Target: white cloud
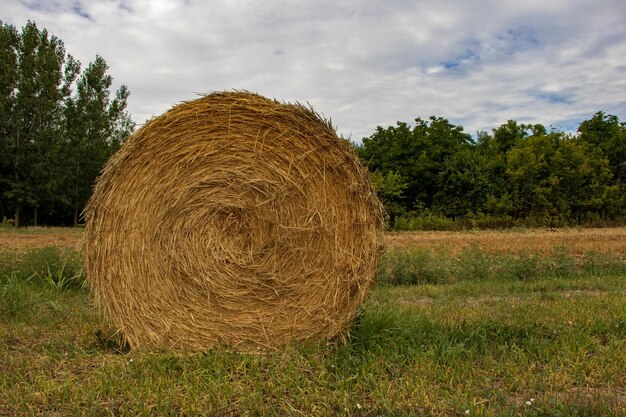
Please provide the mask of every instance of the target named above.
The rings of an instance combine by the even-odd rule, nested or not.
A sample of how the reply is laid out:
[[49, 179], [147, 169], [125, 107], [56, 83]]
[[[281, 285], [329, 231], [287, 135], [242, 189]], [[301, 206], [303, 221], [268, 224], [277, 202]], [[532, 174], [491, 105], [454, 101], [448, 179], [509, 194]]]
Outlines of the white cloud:
[[469, 133], [493, 128], [510, 119], [562, 127], [589, 117], [600, 109], [624, 118], [626, 110], [626, 57], [626, 4], [620, 0], [574, 1], [471, 1], [448, 0], [432, 2], [406, 0], [374, 1], [287, 1], [103, 0], [99, 1], [59, 0], [4, 0], [0, 19], [20, 27], [30, 18], [63, 39], [69, 52], [86, 65], [98, 53], [106, 59], [116, 83], [126, 83], [130, 90], [129, 109], [138, 123], [200, 93], [216, 90], [247, 89], [279, 100], [307, 102], [334, 122], [342, 134], [357, 140], [372, 133], [376, 126], [438, 115], [464, 126]]

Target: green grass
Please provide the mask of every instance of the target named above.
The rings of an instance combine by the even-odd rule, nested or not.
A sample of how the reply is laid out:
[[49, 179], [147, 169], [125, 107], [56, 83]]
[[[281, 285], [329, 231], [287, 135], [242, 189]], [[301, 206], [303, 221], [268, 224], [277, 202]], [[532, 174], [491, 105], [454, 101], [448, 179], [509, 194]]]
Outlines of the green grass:
[[425, 249], [405, 248], [387, 249], [387, 251], [382, 255], [377, 279], [379, 283], [393, 285], [422, 284], [450, 284], [468, 281], [506, 281], [510, 280], [529, 281], [546, 278], [557, 279], [568, 279], [587, 276], [626, 276], [626, 257], [618, 254], [590, 252], [582, 256], [571, 255], [566, 248], [558, 248], [554, 256], [546, 256], [539, 253], [501, 253], [489, 254], [477, 248], [472, 248], [454, 256]]
[[[408, 255], [395, 263], [408, 262], [419, 272], [418, 285], [377, 284], [359, 313], [347, 342], [318, 342], [299, 345], [266, 355], [237, 354], [220, 347], [195, 356], [127, 351], [90, 305], [87, 290], [75, 285], [58, 288], [35, 276], [30, 280], [6, 267], [0, 286], [8, 289], [2, 300], [18, 300], [16, 312], [0, 316], [0, 415], [346, 415], [359, 416], [426, 415], [473, 416], [626, 416], [626, 276], [619, 267], [619, 257], [590, 257], [594, 262], [560, 260], [540, 256], [504, 258], [477, 252], [446, 259], [431, 254], [415, 261]], [[11, 263], [21, 270], [38, 269], [42, 255], [49, 263], [56, 258], [51, 252]], [[60, 253], [61, 277], [73, 275], [80, 265]], [[387, 271], [389, 282], [401, 282]]]
[[51, 303], [55, 293], [60, 293], [72, 289], [82, 288], [84, 284], [84, 275], [82, 267], [82, 260], [78, 252], [69, 250], [61, 250], [56, 247], [45, 247], [23, 252], [7, 250], [0, 252], [0, 318], [9, 317], [27, 317], [35, 311], [37, 305]]

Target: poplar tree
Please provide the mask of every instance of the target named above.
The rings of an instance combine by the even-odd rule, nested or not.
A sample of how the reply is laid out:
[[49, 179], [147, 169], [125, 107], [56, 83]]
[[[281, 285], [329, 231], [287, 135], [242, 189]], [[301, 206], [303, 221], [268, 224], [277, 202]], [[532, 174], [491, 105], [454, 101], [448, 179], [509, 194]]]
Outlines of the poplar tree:
[[126, 109], [129, 91], [124, 84], [111, 96], [112, 77], [107, 73], [108, 67], [104, 59], [98, 55], [81, 74], [81, 64], [67, 53], [61, 40], [30, 21], [18, 32], [15, 27], [0, 21], [0, 208], [2, 218], [11, 212], [17, 227], [22, 223], [23, 209], [32, 209], [32, 224], [38, 224], [40, 207], [60, 218], [65, 210], [76, 226], [81, 211], [89, 196], [93, 184], [105, 162], [117, 149], [135, 127]]
[[18, 34], [13, 26], [2, 24], [3, 39], [1, 56], [4, 76], [2, 82], [2, 158], [4, 162], [3, 177], [3, 204], [13, 208], [16, 227], [20, 225], [21, 212], [24, 207], [33, 207], [33, 220], [37, 222], [37, 208], [55, 191], [50, 188], [52, 178], [48, 166], [52, 163], [51, 156], [59, 144], [63, 94], [63, 67], [66, 56], [62, 41], [44, 30], [40, 30], [35, 23], [29, 21]]
[[108, 66], [102, 57], [98, 57], [87, 67], [78, 80], [76, 94], [67, 100], [65, 116], [67, 137], [66, 147], [69, 160], [66, 185], [73, 212], [73, 224], [77, 225], [80, 212], [90, 196], [92, 186], [107, 159], [120, 147], [122, 142], [134, 129], [134, 124], [126, 110], [127, 100], [130, 93], [126, 86], [122, 85], [116, 92], [114, 98], [110, 99], [111, 76], [107, 74]]

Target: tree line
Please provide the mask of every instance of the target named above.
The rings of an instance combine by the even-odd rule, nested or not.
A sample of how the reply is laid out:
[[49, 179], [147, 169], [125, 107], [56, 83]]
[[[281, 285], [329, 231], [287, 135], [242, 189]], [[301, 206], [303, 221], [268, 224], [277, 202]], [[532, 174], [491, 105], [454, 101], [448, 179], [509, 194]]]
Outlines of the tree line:
[[511, 120], [488, 133], [483, 131], [474, 139], [461, 128], [442, 118], [433, 116], [428, 120], [417, 118], [413, 127], [403, 121], [387, 128], [379, 127], [357, 147], [357, 152], [373, 174], [374, 182], [386, 207], [391, 227], [396, 229], [447, 228], [454, 224], [492, 227], [517, 225], [558, 226], [587, 223], [602, 220], [623, 220], [626, 213], [626, 124], [613, 115], [599, 112], [580, 124], [575, 135], [547, 128], [540, 124], [523, 124]]
[[120, 146], [122, 142], [134, 129], [134, 123], [126, 110], [129, 89], [123, 84], [112, 96], [111, 90], [112, 80], [105, 60], [99, 55], [85, 67], [66, 51], [62, 41], [30, 21], [18, 31], [14, 26], [0, 21], [0, 219], [11, 218], [15, 224], [78, 224], [80, 213], [90, 195], [92, 186], [104, 163]]
[[[493, 227], [518, 225], [558, 226], [605, 220], [624, 220], [626, 213], [626, 124], [616, 116], [599, 112], [579, 125], [576, 135], [546, 128], [540, 124], [522, 124], [511, 120], [490, 132], [479, 132], [475, 139], [458, 126], [441, 117], [417, 118], [413, 124], [398, 122], [395, 126], [379, 127], [355, 149], [369, 169], [386, 209], [390, 227], [397, 229], [448, 228], [455, 225]], [[62, 41], [30, 21], [19, 31], [13, 26], [0, 21], [0, 220], [9, 218], [16, 224], [76, 225], [102, 166], [136, 127], [126, 109], [129, 90], [123, 84], [113, 95], [110, 90], [112, 83], [105, 60], [98, 56], [84, 68], [66, 51]]]

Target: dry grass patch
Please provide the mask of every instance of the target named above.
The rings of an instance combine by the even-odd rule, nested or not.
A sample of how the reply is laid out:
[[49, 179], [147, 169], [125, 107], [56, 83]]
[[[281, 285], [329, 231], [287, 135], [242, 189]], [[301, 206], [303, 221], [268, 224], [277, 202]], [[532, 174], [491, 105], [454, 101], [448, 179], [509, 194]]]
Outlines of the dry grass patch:
[[[542, 252], [547, 255], [554, 254], [556, 250], [564, 248], [572, 255], [581, 255], [592, 252], [626, 255], [626, 227], [600, 228], [580, 229], [576, 228], [556, 229], [525, 229], [515, 230], [447, 232], [443, 231], [403, 232], [388, 232], [384, 234], [384, 243], [391, 248], [418, 248], [453, 254], [475, 247], [490, 253]], [[65, 248], [76, 249], [80, 247], [84, 229], [30, 227], [20, 231], [5, 227], [0, 229], [0, 248], [29, 249], [53, 245]]]
[[570, 228], [562, 229], [532, 229], [493, 231], [443, 232], [439, 231], [413, 232], [395, 232], [385, 234], [385, 242], [388, 247], [395, 248], [406, 248], [427, 249], [442, 253], [446, 253], [454, 255], [471, 248], [477, 248], [487, 253], [540, 253], [544, 255], [554, 255], [556, 251], [565, 249], [570, 255], [582, 255], [592, 252], [626, 255], [626, 227], [619, 228], [585, 229]]
[[36, 248], [41, 248], [49, 246], [56, 246], [60, 248], [78, 250], [81, 248], [84, 228], [64, 228], [56, 227], [52, 228], [36, 227], [30, 227], [17, 230], [9, 227], [0, 227], [0, 249], [26, 250]]

